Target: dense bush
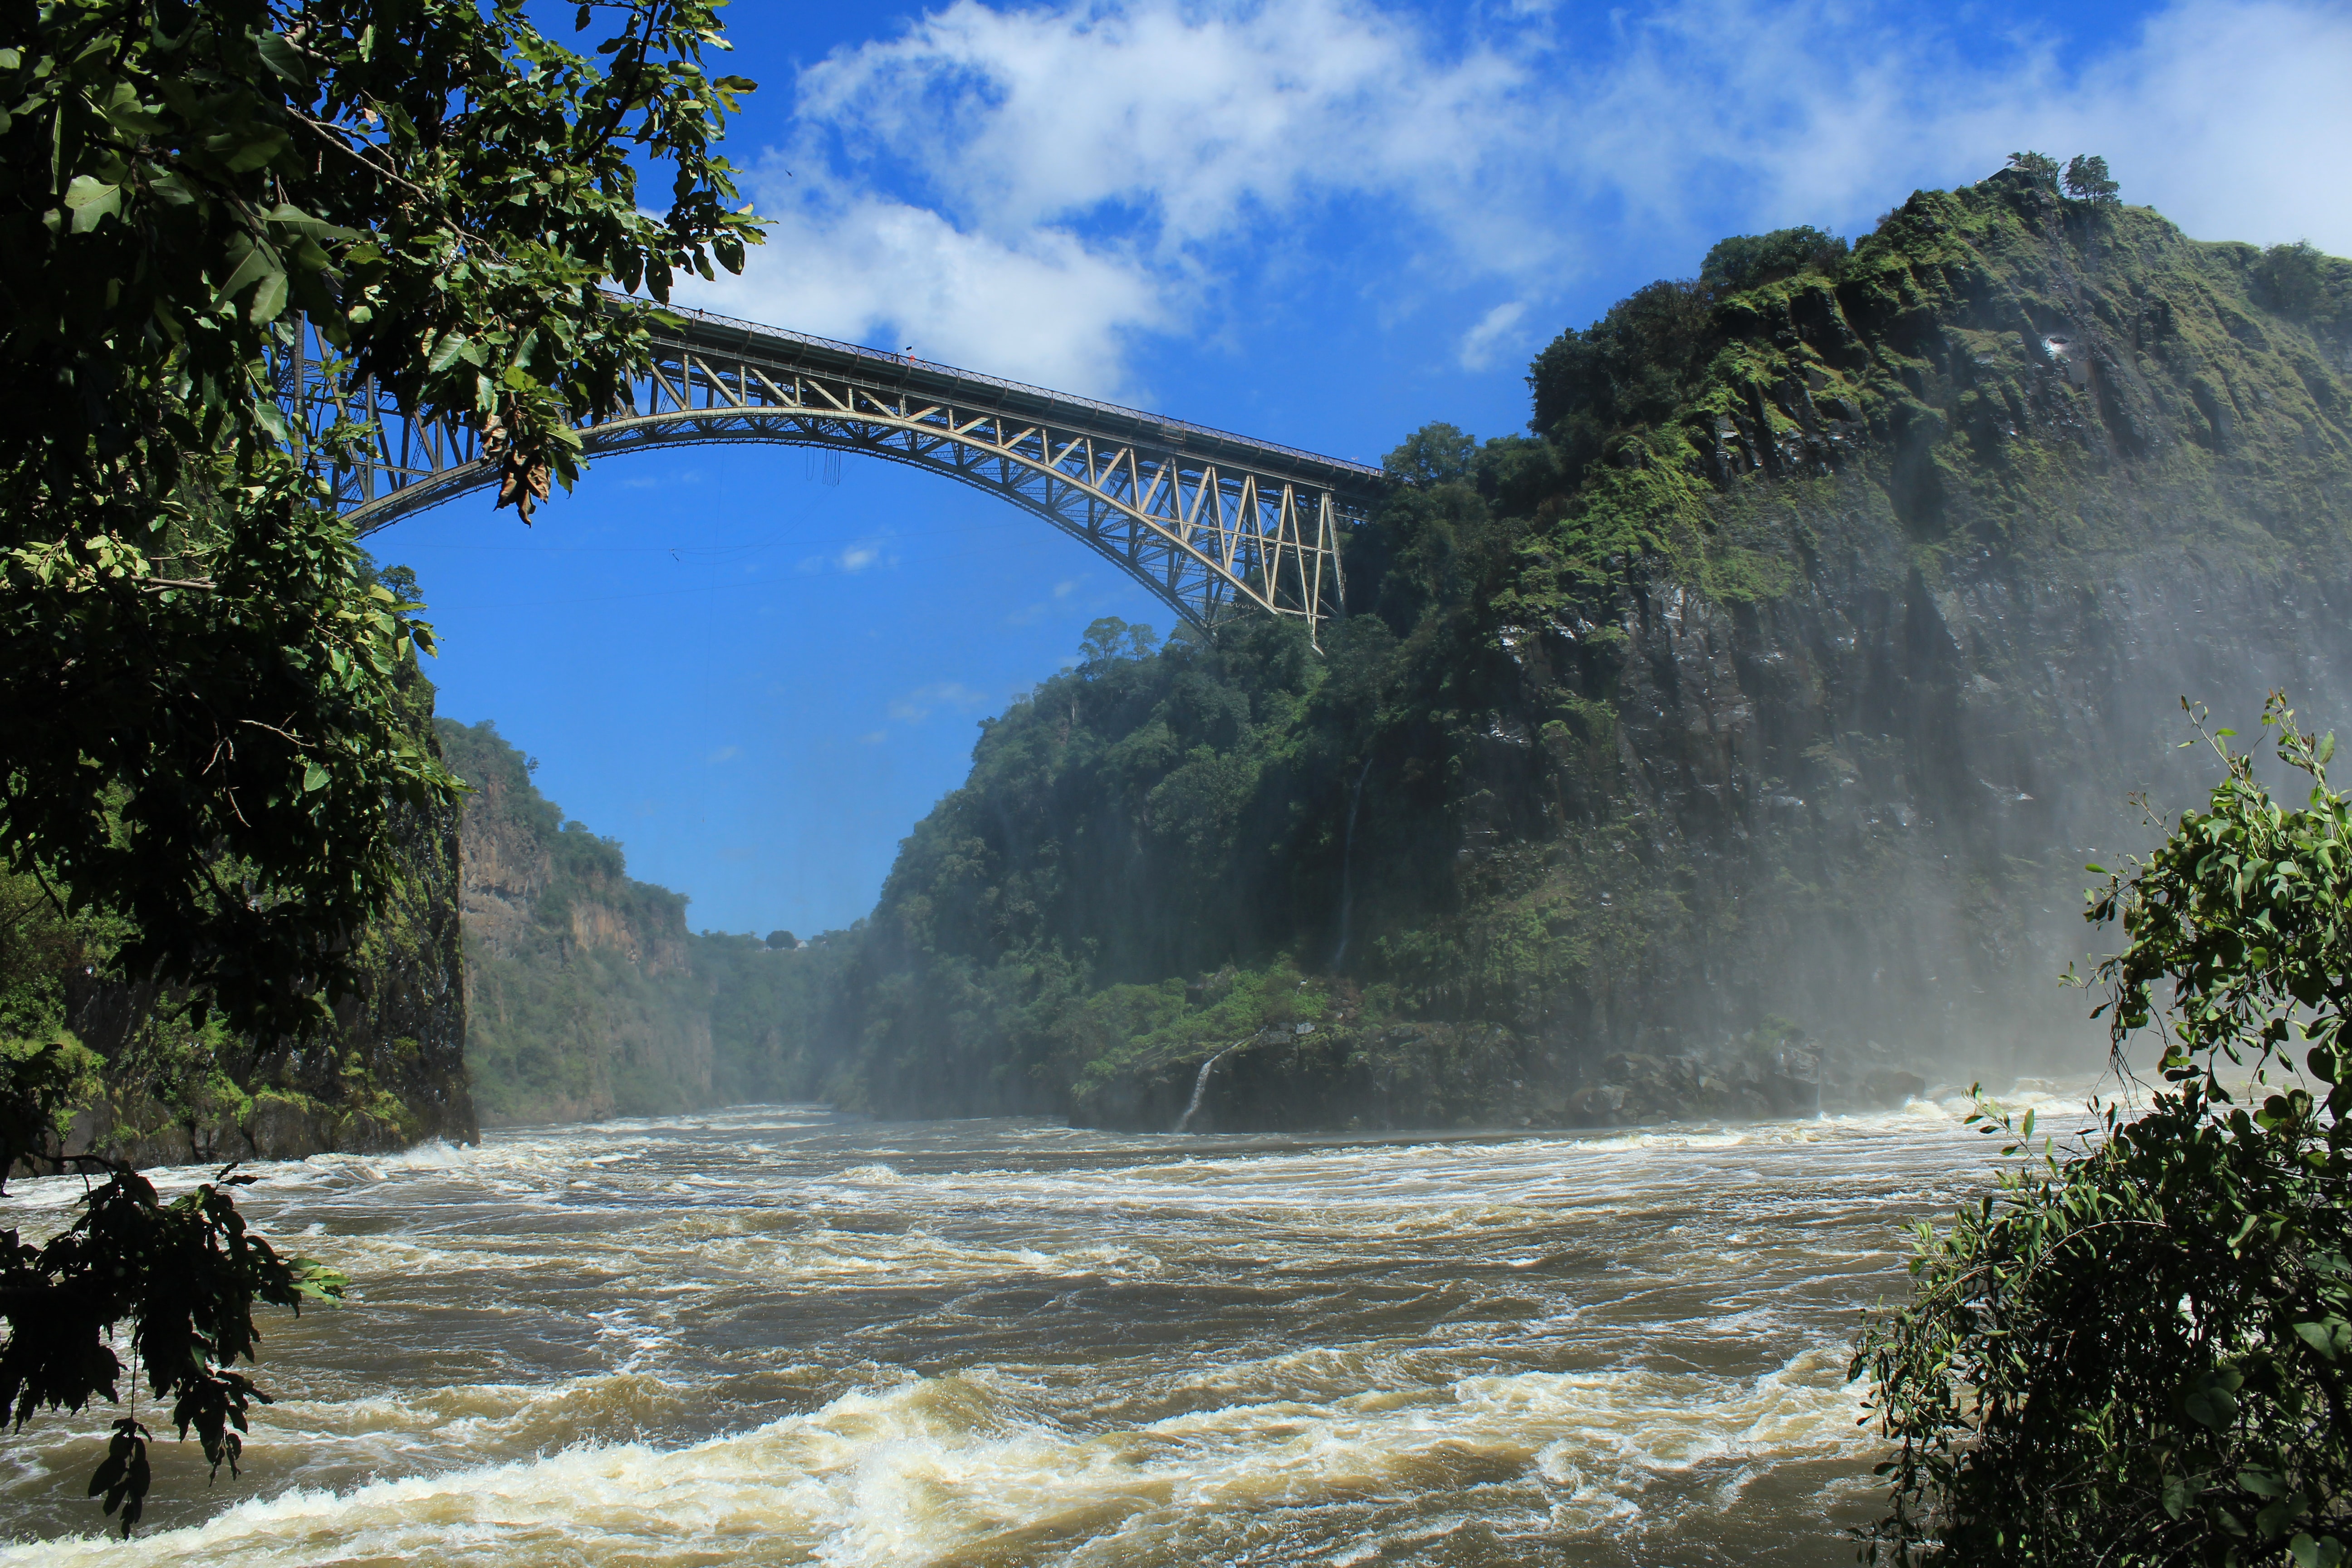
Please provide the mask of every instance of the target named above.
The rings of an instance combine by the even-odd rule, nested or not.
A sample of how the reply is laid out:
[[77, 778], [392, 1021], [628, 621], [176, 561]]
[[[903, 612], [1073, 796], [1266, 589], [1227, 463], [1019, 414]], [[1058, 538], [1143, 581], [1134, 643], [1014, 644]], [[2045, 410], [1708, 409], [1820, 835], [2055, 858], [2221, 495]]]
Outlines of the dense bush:
[[[2278, 805], [2220, 732], [2226, 773], [2205, 811], [2186, 813], [2157, 852], [2094, 895], [2091, 918], [2123, 924], [2128, 948], [2104, 966], [2116, 1052], [2150, 1027], [2163, 1038], [2159, 1087], [2144, 1115], [2108, 1114], [2075, 1153], [2043, 1151], [1939, 1236], [1921, 1227], [1913, 1303], [1864, 1334], [1853, 1369], [1872, 1378], [1874, 1415], [1892, 1439], [1893, 1510], [1872, 1538], [1896, 1561], [1933, 1544], [1964, 1563], [2283, 1564], [2325, 1568], [2343, 1561], [2352, 1506], [2352, 1266], [2343, 1025], [2352, 993], [2352, 808], [2326, 782], [2332, 741], [2307, 737], [2273, 698], [2281, 758], [2313, 782], [2305, 806]], [[2004, 1153], [2022, 1152], [2034, 1128], [1990, 1114], [1983, 1127], [2017, 1135]]]
[[1848, 253], [1847, 241], [1811, 226], [1800, 226], [1757, 236], [1732, 236], [1715, 244], [1703, 261], [1699, 277], [1699, 284], [1717, 293], [1746, 289], [1777, 278], [1791, 276], [1811, 266], [1833, 272]]

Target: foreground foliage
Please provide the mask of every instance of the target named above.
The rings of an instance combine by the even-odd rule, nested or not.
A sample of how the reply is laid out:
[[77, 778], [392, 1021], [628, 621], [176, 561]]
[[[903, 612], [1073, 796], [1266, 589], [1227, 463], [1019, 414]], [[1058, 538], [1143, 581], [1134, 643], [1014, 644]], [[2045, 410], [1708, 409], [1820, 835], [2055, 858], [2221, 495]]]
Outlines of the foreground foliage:
[[[1939, 1543], [1955, 1562], [2336, 1565], [2352, 1539], [2352, 1235], [2344, 1026], [2352, 977], [2352, 806], [2326, 779], [2334, 740], [2309, 737], [2275, 697], [2264, 722], [2277, 727], [2279, 758], [2311, 779], [2307, 805], [2280, 806], [2221, 731], [2214, 742], [2227, 769], [2206, 810], [2185, 813], [2161, 847], [2093, 896], [2091, 920], [2122, 922], [2129, 946], [2102, 966], [2117, 1058], [2142, 1029], [2162, 1029], [2161, 1084], [2144, 1115], [2109, 1111], [2088, 1150], [2062, 1157], [2050, 1145], [1939, 1236], [1921, 1226], [1913, 1304], [1864, 1334], [1853, 1368], [1873, 1380], [1874, 1416], [1893, 1440], [1893, 1511], [1873, 1535], [1873, 1554]], [[2011, 1130], [2016, 1153], [2034, 1130], [1988, 1112], [1985, 1131]]]
[[[235, 1366], [254, 1360], [260, 1337], [251, 1316], [255, 1301], [299, 1310], [303, 1301], [340, 1299], [345, 1278], [305, 1258], [281, 1259], [265, 1240], [248, 1232], [228, 1190], [256, 1180], [226, 1170], [188, 1194], [166, 1204], [141, 1175], [121, 1171], [86, 1194], [73, 1225], [38, 1247], [23, 1243], [15, 1230], [0, 1231], [0, 1310], [10, 1330], [0, 1353], [0, 1414], [20, 1429], [40, 1408], [79, 1411], [96, 1398], [120, 1403], [125, 1370], [112, 1342], [118, 1325], [128, 1323], [133, 1397], [142, 1383], [155, 1399], [172, 1401], [169, 1418], [183, 1439], [194, 1429], [215, 1472], [225, 1462], [235, 1475], [250, 1405], [269, 1400]], [[146, 1449], [152, 1435], [132, 1411], [113, 1422], [109, 1454], [89, 1484], [110, 1515], [120, 1510], [126, 1536], [140, 1517], [151, 1479]]]
[[[454, 781], [404, 728], [395, 685], [407, 649], [430, 643], [408, 604], [373, 578], [279, 408], [281, 364], [297, 340], [372, 378], [404, 408], [475, 423], [507, 468], [501, 499], [524, 510], [576, 468], [570, 423], [608, 403], [646, 349], [645, 311], [612, 310], [598, 290], [607, 280], [664, 299], [675, 271], [739, 266], [753, 227], [711, 142], [745, 81], [705, 76], [698, 57], [720, 39], [709, 0], [646, 0], [616, 7], [620, 29], [589, 58], [544, 38], [513, 0], [330, 0], [140, 5], [59, 0], [21, 7], [0, 55], [0, 352], [10, 364], [0, 408], [0, 853], [75, 900], [109, 906], [135, 923], [126, 963], [205, 989], [239, 1028], [305, 1028], [347, 973], [347, 939], [391, 896], [393, 814], [448, 801]], [[666, 216], [640, 208], [637, 172], [648, 161], [676, 173]], [[315, 435], [325, 447], [360, 433], [341, 427]]]
[[[499, 500], [524, 514], [578, 469], [573, 422], [610, 406], [625, 375], [646, 361], [650, 304], [614, 307], [605, 285], [666, 300], [677, 272], [737, 268], [758, 230], [713, 142], [749, 81], [705, 73], [704, 52], [723, 47], [713, 0], [641, 0], [578, 8], [576, 26], [614, 26], [587, 55], [542, 36], [520, 0], [159, 0], [12, 3], [0, 59], [0, 863], [75, 931], [100, 918], [120, 978], [165, 998], [192, 1032], [218, 1020], [262, 1050], [314, 1037], [358, 987], [373, 925], [399, 912], [403, 827], [450, 806], [459, 786], [415, 726], [406, 689], [431, 638], [414, 601], [375, 575], [322, 484], [325, 456], [364, 428], [298, 429], [283, 406], [294, 352], [367, 378], [405, 411], [472, 424], [502, 469]], [[293, 1301], [295, 1279], [244, 1231], [226, 1184], [167, 1206], [129, 1171], [116, 1171], [71, 1232], [36, 1251], [10, 1240], [2, 1362], [16, 1420], [116, 1393], [117, 1369], [99, 1336], [126, 1321], [150, 1385], [232, 1466], [249, 1386], [226, 1369], [252, 1350], [251, 1303]], [[0, 1037], [0, 1155], [47, 1144], [89, 1064], [40, 1016], [56, 998], [13, 986]], [[96, 1488], [133, 1517], [145, 1483], [144, 1430], [127, 1417]], [[667, 166], [666, 211], [640, 200], [640, 173]]]

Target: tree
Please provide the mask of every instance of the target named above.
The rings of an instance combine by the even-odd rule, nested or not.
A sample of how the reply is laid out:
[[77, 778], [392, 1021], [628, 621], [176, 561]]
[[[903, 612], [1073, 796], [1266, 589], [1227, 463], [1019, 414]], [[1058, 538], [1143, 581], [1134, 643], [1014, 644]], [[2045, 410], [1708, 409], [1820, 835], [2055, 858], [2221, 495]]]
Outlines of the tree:
[[[500, 468], [499, 501], [523, 515], [579, 468], [572, 423], [605, 407], [649, 354], [649, 326], [679, 269], [739, 268], [758, 227], [712, 145], [749, 81], [704, 72], [702, 55], [723, 47], [713, 0], [634, 0], [579, 7], [578, 29], [606, 14], [614, 29], [585, 56], [541, 36], [522, 0], [52, 0], [14, 7], [0, 66], [0, 857], [64, 914], [99, 910], [123, 925], [120, 968], [263, 1037], [314, 1029], [348, 980], [352, 937], [396, 890], [395, 813], [451, 803], [458, 784], [408, 729], [398, 689], [406, 661], [432, 643], [403, 578], [377, 579], [308, 463], [365, 432], [344, 424], [297, 447], [278, 404], [281, 364], [297, 339], [421, 416], [471, 421]], [[16, 1419], [116, 1394], [120, 1368], [100, 1337], [126, 1321], [150, 1387], [233, 1469], [250, 1384], [228, 1369], [253, 1349], [252, 1304], [293, 1304], [332, 1280], [246, 1234], [226, 1179], [169, 1205], [127, 1170], [90, 1191], [76, 1226], [42, 1247], [0, 1245], [0, 1396]], [[36, 1133], [71, 1062], [43, 1048], [9, 1052], [0, 1098]], [[131, 1521], [146, 1486], [145, 1428], [123, 1421], [96, 1487]], [[639, 172], [667, 165], [667, 212], [641, 205]], [[617, 305], [606, 285], [652, 298]]]
[[[1897, 1561], [1932, 1544], [1958, 1562], [2336, 1565], [2345, 1559], [2352, 1488], [2352, 1228], [2346, 1199], [2352, 1156], [2344, 1025], [2352, 994], [2352, 805], [2326, 783], [2334, 741], [2307, 735], [2275, 694], [2265, 714], [2281, 760], [2311, 780], [2306, 805], [2276, 805], [2222, 730], [2212, 738], [2226, 771], [2205, 812], [2186, 812], [2157, 851], [2093, 892], [2088, 917], [2124, 927], [2126, 950], [2101, 965], [2116, 1060], [2143, 1029], [2160, 1032], [2159, 1085], [2142, 1116], [2106, 1112], [2091, 1144], [2060, 1156], [2050, 1143], [1939, 1236], [1920, 1227], [1912, 1304], [1865, 1331], [1853, 1367], [1872, 1379], [1874, 1414], [1897, 1449], [1881, 1471], [1893, 1477], [1893, 1510], [1872, 1539]], [[2035, 1125], [1988, 1113], [1981, 1130], [2012, 1134], [2004, 1154], [2026, 1151]]]
[[2282, 312], [2309, 316], [2326, 303], [2326, 281], [2323, 270], [2324, 254], [2305, 241], [2273, 246], [2263, 252], [2252, 268], [2254, 279], [2265, 302]]
[[799, 944], [794, 935], [787, 930], [777, 930], [770, 932], [764, 940], [764, 945], [771, 950], [785, 951], [796, 949]]
[[1416, 431], [1383, 459], [1383, 468], [1392, 476], [1410, 484], [1431, 486], [1458, 481], [1467, 477], [1477, 445], [1474, 437], [1450, 424], [1432, 423]]
[[2006, 166], [2010, 169], [2021, 171], [2037, 179], [2055, 183], [2060, 174], [2060, 165], [2053, 157], [2035, 152], [2017, 152], [2009, 155]]
[[2063, 173], [2063, 183], [2067, 195], [2073, 198], [2102, 205], [2116, 205], [2118, 201], [2119, 184], [2110, 177], [2106, 161], [2101, 156], [2078, 154], [2069, 161]]
[[36, 878], [0, 872], [0, 1194], [20, 1162], [45, 1155], [62, 1140], [73, 1112], [93, 1089], [97, 1059], [66, 1028], [63, 975], [83, 948], [79, 935]]
[[1702, 263], [1698, 281], [1702, 287], [1718, 295], [1741, 291], [1770, 279], [1797, 274], [1811, 266], [1833, 271], [1844, 260], [1849, 248], [1844, 239], [1811, 226], [1801, 226], [1758, 236], [1738, 236], [1724, 238], [1710, 248]]
[[1150, 624], [1138, 623], [1130, 624], [1117, 616], [1104, 616], [1089, 624], [1083, 636], [1081, 648], [1087, 664], [1097, 664], [1118, 658], [1138, 659], [1148, 658], [1158, 648], [1159, 639]]
[[[678, 268], [738, 268], [755, 226], [710, 143], [748, 81], [704, 75], [699, 56], [720, 43], [713, 0], [638, 0], [614, 6], [621, 25], [591, 58], [541, 36], [520, 0], [52, 1], [27, 14], [0, 57], [0, 345], [11, 368], [0, 393], [0, 844], [8, 863], [132, 920], [130, 968], [198, 986], [241, 1027], [278, 1032], [310, 1026], [344, 976], [349, 934], [383, 905], [395, 874], [385, 826], [396, 805], [446, 803], [456, 783], [402, 728], [393, 686], [400, 661], [431, 642], [411, 603], [369, 577], [350, 535], [287, 440], [274, 365], [299, 332], [421, 414], [473, 421], [502, 464], [501, 500], [523, 512], [578, 468], [571, 422], [605, 405], [646, 353], [650, 306], [613, 307], [604, 283], [665, 298]], [[640, 210], [639, 164], [674, 171], [667, 215]]]
[[41, 1158], [62, 1144], [75, 1110], [97, 1089], [100, 1059], [68, 1032], [58, 1027], [44, 1037], [15, 1037], [0, 1033], [0, 1194], [5, 1194], [6, 1181], [19, 1161]]

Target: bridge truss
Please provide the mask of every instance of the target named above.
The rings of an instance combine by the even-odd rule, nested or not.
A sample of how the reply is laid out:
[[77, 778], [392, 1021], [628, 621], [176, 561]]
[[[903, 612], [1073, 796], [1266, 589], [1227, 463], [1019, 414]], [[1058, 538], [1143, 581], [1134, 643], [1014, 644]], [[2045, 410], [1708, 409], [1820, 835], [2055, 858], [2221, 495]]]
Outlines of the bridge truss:
[[[1187, 620], [1205, 629], [1243, 608], [1306, 618], [1311, 634], [1345, 605], [1340, 544], [1388, 483], [1381, 470], [1108, 405], [826, 340], [697, 312], [683, 312], [683, 328], [657, 330], [654, 367], [626, 388], [623, 403], [580, 430], [586, 457], [715, 442], [775, 443], [861, 453], [931, 470], [994, 494], [1060, 528], [1141, 582]], [[281, 386], [298, 431], [331, 478], [339, 506], [364, 533], [496, 481], [477, 430], [452, 422], [409, 419], [373, 383], [331, 379], [297, 337], [296, 350], [281, 363]], [[320, 437], [341, 418], [372, 426], [374, 438], [362, 449], [328, 450]]]

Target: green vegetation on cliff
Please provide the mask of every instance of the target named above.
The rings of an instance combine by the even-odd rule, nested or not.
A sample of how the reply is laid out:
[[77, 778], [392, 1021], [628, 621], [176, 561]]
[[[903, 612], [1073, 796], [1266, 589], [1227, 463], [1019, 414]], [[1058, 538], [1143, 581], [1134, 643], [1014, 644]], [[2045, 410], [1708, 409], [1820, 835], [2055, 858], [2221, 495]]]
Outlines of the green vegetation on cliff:
[[2168, 721], [2183, 691], [2241, 710], [2273, 684], [2326, 696], [2352, 689], [2352, 266], [2306, 250], [2191, 242], [2153, 211], [2063, 196], [2051, 174], [2009, 170], [1969, 189], [1918, 193], [1852, 247], [1808, 228], [1725, 241], [1693, 280], [1654, 283], [1547, 349], [1532, 366], [1533, 434], [1483, 442], [1433, 425], [1391, 456], [1398, 491], [1347, 547], [1350, 616], [1314, 655], [1294, 627], [1243, 619], [1148, 654], [1090, 636], [1088, 658], [986, 726], [969, 780], [915, 829], [813, 1037], [836, 1090], [886, 1113], [1061, 1112], [1139, 1125], [1171, 1125], [1207, 1058], [1240, 1045], [1208, 1089], [1220, 1122], [1630, 1119], [1654, 1104], [1740, 1111], [1823, 1084], [1901, 1086], [1900, 1058], [2031, 1045], [2070, 1027], [2052, 976], [2081, 950], [2063, 913], [2082, 847], [2129, 831], [2128, 794], [2174, 786]]

